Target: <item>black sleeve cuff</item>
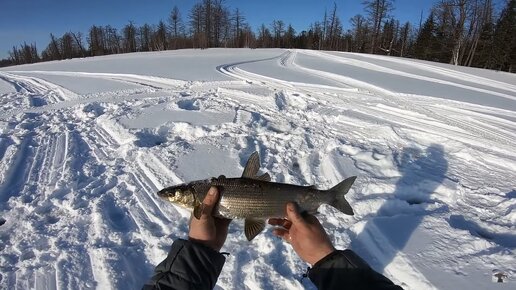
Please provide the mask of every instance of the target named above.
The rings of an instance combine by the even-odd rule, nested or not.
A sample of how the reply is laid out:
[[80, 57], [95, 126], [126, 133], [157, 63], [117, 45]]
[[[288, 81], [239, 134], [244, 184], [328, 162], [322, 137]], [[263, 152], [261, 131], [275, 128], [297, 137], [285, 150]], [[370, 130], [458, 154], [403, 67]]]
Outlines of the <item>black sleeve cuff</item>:
[[[213, 289], [216, 283], [225, 262], [225, 257], [218, 252], [204, 245], [192, 241], [179, 239], [174, 242], [166, 259], [159, 264], [155, 270], [155, 275], [152, 279], [153, 285], [166, 286], [162, 288], [175, 289]], [[180, 287], [176, 286], [183, 285]]]
[[351, 250], [343, 250], [345, 251], [336, 250], [317, 262], [309, 272], [308, 275], [311, 281], [320, 289], [394, 289], [398, 290], [402, 288], [393, 284], [391, 281], [379, 273], [375, 272], [366, 262]]

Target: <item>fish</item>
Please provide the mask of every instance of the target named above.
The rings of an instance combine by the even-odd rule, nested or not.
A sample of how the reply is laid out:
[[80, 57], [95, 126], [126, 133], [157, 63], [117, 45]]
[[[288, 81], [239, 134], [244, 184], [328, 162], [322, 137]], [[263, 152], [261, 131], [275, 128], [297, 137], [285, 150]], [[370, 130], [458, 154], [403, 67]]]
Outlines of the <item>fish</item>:
[[243, 172], [242, 176], [237, 178], [228, 178], [223, 175], [203, 180], [199, 180], [164, 188], [157, 193], [160, 198], [188, 209], [193, 209], [193, 214], [195, 218], [199, 219], [201, 215], [203, 206], [202, 202], [210, 187], [215, 186], [219, 191], [219, 200], [211, 213], [215, 217], [229, 219], [244, 219], [244, 233], [249, 242], [265, 229], [266, 219], [284, 216], [285, 204], [292, 201], [299, 205], [301, 212], [316, 213], [319, 206], [323, 204], [327, 204], [348, 215], [354, 215], [353, 209], [345, 198], [345, 196], [355, 181], [356, 176], [349, 177], [328, 190], [317, 189], [314, 185], [308, 186], [303, 186], [291, 184], [272, 182], [269, 173], [259, 175], [260, 165], [260, 158], [258, 152], [254, 152], [249, 158]]

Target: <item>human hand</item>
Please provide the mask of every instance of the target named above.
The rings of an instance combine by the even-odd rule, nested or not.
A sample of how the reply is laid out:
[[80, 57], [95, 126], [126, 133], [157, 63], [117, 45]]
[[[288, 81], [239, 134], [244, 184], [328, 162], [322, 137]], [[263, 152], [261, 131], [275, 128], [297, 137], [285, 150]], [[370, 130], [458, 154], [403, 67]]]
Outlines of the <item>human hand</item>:
[[200, 219], [197, 219], [192, 216], [189, 229], [189, 240], [203, 244], [217, 251], [220, 251], [226, 239], [228, 232], [228, 227], [231, 221], [230, 219], [224, 219], [213, 217], [212, 214], [213, 209], [217, 203], [219, 198], [219, 194], [216, 187], [211, 187], [203, 200], [202, 211]]
[[335, 250], [328, 236], [320, 223], [315, 216], [308, 214], [302, 216], [300, 212], [297, 204], [291, 202], [287, 204], [286, 209], [287, 217], [283, 219], [275, 218], [269, 219], [269, 224], [282, 227], [274, 229], [273, 233], [291, 244], [295, 252], [299, 255], [301, 259], [313, 266], [317, 262]]

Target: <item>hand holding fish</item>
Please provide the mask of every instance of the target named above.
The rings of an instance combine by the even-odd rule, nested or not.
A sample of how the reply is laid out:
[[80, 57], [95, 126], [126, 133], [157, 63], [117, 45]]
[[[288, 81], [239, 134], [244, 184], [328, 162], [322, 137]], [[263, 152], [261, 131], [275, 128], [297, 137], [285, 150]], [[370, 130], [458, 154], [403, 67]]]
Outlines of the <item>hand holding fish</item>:
[[274, 230], [273, 233], [278, 236], [281, 237], [291, 244], [293, 248], [300, 257], [300, 258], [313, 266], [317, 262], [335, 250], [328, 236], [320, 223], [315, 216], [308, 214], [300, 214], [299, 207], [296, 203], [291, 202], [287, 204], [286, 209], [287, 218], [283, 219], [273, 218], [269, 220], [269, 224], [282, 227]]
[[226, 239], [228, 232], [228, 227], [231, 221], [230, 219], [226, 219], [213, 217], [212, 212], [219, 199], [219, 193], [216, 187], [211, 187], [205, 197], [202, 204], [202, 211], [199, 219], [191, 218], [189, 230], [189, 240], [203, 244], [217, 251], [220, 251]]

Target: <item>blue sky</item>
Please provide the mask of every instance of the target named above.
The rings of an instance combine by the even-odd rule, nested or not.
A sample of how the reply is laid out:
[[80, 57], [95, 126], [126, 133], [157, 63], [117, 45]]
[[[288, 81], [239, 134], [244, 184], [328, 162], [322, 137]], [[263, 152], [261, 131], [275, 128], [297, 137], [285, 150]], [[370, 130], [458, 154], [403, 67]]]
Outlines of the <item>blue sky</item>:
[[[67, 31], [82, 32], [86, 34], [91, 25], [111, 25], [117, 28], [121, 28], [131, 20], [137, 25], [158, 23], [160, 19], [166, 20], [173, 7], [177, 4], [185, 22], [190, 9], [197, 0], [109, 0], [0, 0], [0, 58], [7, 58], [7, 51], [11, 49], [13, 45], [18, 45], [24, 42], [36, 44], [40, 52], [48, 45], [50, 32], [59, 37]], [[246, 19], [254, 29], [263, 23], [268, 25], [275, 19], [282, 20], [293, 25], [297, 32], [307, 29], [309, 24], [322, 19], [325, 9], [332, 10], [334, 1], [338, 5], [338, 14], [344, 25], [345, 29], [350, 28], [349, 19], [356, 14], [364, 14], [362, 0], [340, 0], [333, 1], [323, 0], [225, 0], [226, 5], [233, 9], [237, 7], [243, 12]], [[419, 23], [421, 10], [427, 16], [430, 6], [438, 0], [396, 0], [393, 15], [402, 22], [407, 21]]]

